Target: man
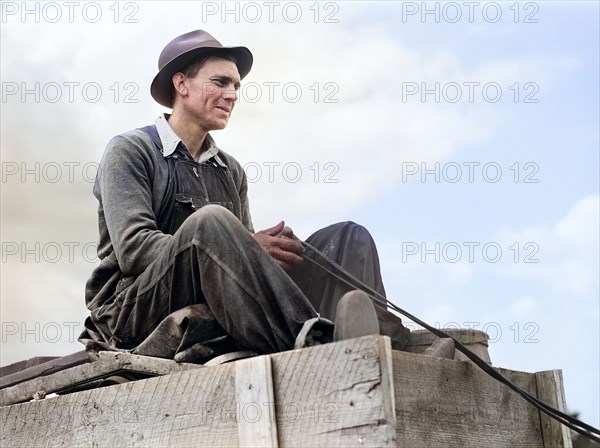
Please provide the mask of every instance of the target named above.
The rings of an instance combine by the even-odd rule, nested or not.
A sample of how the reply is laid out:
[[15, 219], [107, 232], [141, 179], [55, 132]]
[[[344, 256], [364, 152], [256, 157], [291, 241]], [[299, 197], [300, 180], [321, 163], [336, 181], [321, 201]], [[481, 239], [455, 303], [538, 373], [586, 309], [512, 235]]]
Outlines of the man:
[[[250, 71], [254, 58], [246, 47], [224, 47], [206, 31], [196, 30], [173, 39], [159, 56], [159, 71], [151, 85], [151, 95], [159, 103], [173, 112], [159, 117], [153, 125], [127, 132], [112, 139], [105, 150], [93, 191], [99, 202], [100, 262], [86, 285], [86, 303], [91, 312], [81, 342], [92, 341], [106, 348], [132, 350], [136, 353], [200, 362], [230, 350], [246, 348], [263, 354], [344, 338], [382, 332], [391, 336], [396, 349], [405, 345], [407, 332], [398, 318], [382, 309], [376, 312], [368, 296], [340, 282], [308, 261], [314, 256], [283, 222], [254, 233], [248, 204], [246, 175], [237, 160], [218, 148], [208, 132], [225, 128], [236, 103], [240, 82]], [[306, 241], [384, 295], [375, 244], [365, 229], [353, 223], [339, 223], [317, 232]]]

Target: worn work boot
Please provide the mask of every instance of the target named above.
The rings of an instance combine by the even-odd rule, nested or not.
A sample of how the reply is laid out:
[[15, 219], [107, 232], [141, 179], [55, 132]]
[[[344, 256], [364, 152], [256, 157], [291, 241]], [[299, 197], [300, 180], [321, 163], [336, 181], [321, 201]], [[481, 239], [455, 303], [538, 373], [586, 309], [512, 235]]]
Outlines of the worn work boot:
[[355, 290], [344, 294], [337, 304], [334, 332], [333, 339], [336, 341], [370, 335], [379, 335], [379, 323], [374, 304], [371, 299], [365, 292], [359, 290]]

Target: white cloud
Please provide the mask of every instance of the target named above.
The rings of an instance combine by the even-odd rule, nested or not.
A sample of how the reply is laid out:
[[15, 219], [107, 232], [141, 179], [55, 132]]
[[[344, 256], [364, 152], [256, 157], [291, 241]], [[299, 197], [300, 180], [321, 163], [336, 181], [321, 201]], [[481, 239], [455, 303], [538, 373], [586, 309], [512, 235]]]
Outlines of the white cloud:
[[565, 218], [559, 221], [554, 228], [554, 233], [567, 243], [571, 243], [577, 246], [580, 250], [598, 249], [600, 238], [600, 196], [596, 195], [590, 195], [577, 202], [571, 209]]
[[[503, 231], [498, 238], [507, 248], [517, 242], [521, 250], [518, 263], [508, 263], [501, 272], [511, 278], [528, 279], [551, 285], [564, 293], [571, 293], [574, 297], [597, 298], [599, 284], [598, 273], [600, 268], [598, 259], [600, 222], [599, 215], [599, 204], [600, 198], [597, 194], [587, 196], [576, 202], [561, 220], [551, 226], [534, 226], [516, 230]], [[539, 260], [534, 263], [522, 262], [530, 255], [532, 260]], [[531, 244], [527, 249], [524, 244]]]

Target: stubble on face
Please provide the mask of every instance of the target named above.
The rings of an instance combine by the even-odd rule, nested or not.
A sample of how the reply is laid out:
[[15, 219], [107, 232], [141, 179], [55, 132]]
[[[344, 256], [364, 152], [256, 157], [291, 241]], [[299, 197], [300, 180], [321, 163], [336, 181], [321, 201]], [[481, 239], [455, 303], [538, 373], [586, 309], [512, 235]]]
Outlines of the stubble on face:
[[183, 98], [185, 111], [195, 122], [207, 132], [211, 130], [225, 129], [238, 97], [237, 92], [240, 86], [240, 76], [235, 63], [228, 60], [214, 57], [208, 59], [193, 78], [186, 78], [187, 94]]

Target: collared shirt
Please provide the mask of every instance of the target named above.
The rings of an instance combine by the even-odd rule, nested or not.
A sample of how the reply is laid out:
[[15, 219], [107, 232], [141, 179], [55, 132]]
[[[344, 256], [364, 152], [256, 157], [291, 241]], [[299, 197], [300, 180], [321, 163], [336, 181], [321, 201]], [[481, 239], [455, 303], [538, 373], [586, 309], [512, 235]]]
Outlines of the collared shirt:
[[[163, 148], [163, 156], [167, 157], [173, 154], [177, 150], [178, 144], [189, 151], [179, 136], [177, 135], [168, 122], [169, 114], [162, 114], [156, 118], [155, 123]], [[215, 143], [210, 134], [207, 134], [203, 146], [204, 148], [196, 162], [201, 163], [209, 160], [217, 155], [219, 151]], [[215, 159], [219, 164], [224, 165], [223, 161], [216, 157]]]

